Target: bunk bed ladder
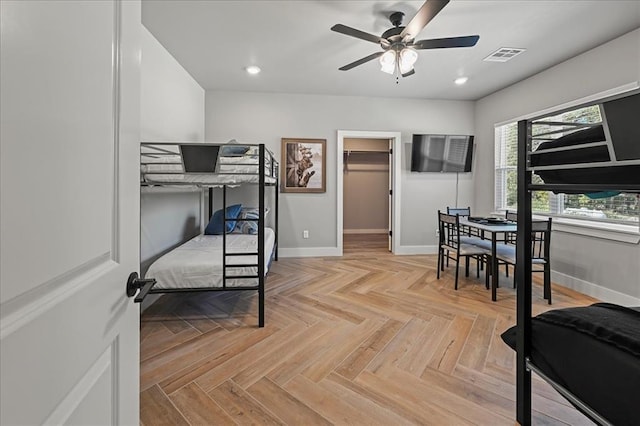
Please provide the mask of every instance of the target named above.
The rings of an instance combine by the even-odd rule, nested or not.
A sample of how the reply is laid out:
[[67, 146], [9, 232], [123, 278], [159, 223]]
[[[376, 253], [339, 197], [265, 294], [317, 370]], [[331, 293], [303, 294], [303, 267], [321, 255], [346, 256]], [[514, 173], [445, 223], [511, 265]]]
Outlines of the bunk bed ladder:
[[[224, 215], [224, 224], [222, 236], [223, 258], [222, 262], [223, 276], [223, 289], [239, 289], [247, 287], [227, 287], [227, 279], [248, 279], [253, 278], [258, 280], [258, 291], [259, 327], [264, 327], [264, 295], [265, 273], [265, 261], [264, 257], [265, 243], [265, 175], [266, 171], [265, 162], [265, 149], [264, 144], [259, 144], [259, 180], [258, 189], [259, 193], [258, 198], [258, 248], [257, 252], [249, 253], [227, 253], [226, 225], [228, 221], [233, 221], [238, 220], [226, 217], [227, 199], [227, 185], [222, 185], [222, 200]], [[228, 258], [236, 256], [247, 256], [253, 255], [257, 256], [257, 264], [228, 264]], [[254, 267], [257, 266], [257, 275], [229, 275], [227, 272], [228, 268], [247, 267]], [[256, 220], [254, 219], [240, 219], [243, 220]], [[273, 164], [271, 168], [273, 171]]]

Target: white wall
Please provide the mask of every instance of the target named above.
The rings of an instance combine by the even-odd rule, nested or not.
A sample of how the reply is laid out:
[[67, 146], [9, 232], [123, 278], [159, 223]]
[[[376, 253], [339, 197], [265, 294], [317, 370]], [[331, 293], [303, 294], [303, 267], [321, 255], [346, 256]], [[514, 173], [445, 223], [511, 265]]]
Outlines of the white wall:
[[[435, 253], [436, 242], [437, 211], [455, 203], [456, 174], [426, 174], [410, 173], [410, 142], [412, 133], [435, 133], [474, 134], [474, 102], [404, 99], [395, 99], [288, 94], [207, 91], [205, 133], [208, 141], [226, 141], [235, 137], [239, 142], [264, 143], [280, 158], [281, 138], [315, 138], [327, 140], [327, 192], [322, 194], [280, 194], [280, 223], [279, 244], [281, 248], [313, 248], [324, 249], [337, 247], [336, 234], [337, 219], [336, 208], [336, 153], [337, 130], [400, 131], [403, 139], [401, 181], [403, 194], [400, 212], [402, 223], [400, 246], [417, 246], [420, 251], [430, 250]], [[473, 205], [473, 174], [461, 174], [459, 204]], [[303, 229], [309, 229], [310, 239], [302, 239]], [[314, 250], [305, 250], [311, 255]]]
[[[168, 142], [197, 142], [204, 141], [204, 108], [205, 92], [196, 82], [151, 34], [147, 29], [142, 27], [141, 102], [141, 141]], [[199, 233], [200, 213], [200, 192], [171, 191], [143, 188], [141, 192], [141, 272], [144, 273], [152, 261], [162, 254], [189, 238]]]
[[[475, 200], [474, 210], [483, 213], [491, 212], [494, 207], [493, 187], [494, 183], [494, 124], [500, 123], [627, 84], [640, 81], [640, 29], [638, 29], [480, 100], [476, 104], [475, 125], [477, 148], [475, 189], [478, 195]], [[640, 245], [592, 238], [559, 232], [554, 232], [552, 239], [552, 250], [554, 281], [575, 287], [588, 294], [593, 294], [608, 300], [624, 300], [624, 295], [632, 296], [640, 304]]]

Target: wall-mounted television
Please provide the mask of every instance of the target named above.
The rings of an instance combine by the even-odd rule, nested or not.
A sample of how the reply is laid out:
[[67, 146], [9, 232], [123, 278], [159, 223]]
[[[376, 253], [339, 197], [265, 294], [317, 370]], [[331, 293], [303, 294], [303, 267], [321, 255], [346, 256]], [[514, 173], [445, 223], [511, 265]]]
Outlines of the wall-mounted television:
[[471, 172], [473, 152], [473, 144], [474, 136], [466, 135], [444, 135], [422, 134], [414, 134], [412, 141], [411, 172]]

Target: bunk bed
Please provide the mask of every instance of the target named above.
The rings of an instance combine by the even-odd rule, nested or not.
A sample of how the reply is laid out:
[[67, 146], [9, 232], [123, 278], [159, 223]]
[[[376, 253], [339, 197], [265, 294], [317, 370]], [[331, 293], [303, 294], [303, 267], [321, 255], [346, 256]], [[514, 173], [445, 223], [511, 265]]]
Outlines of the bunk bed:
[[[204, 232], [162, 256], [149, 267], [136, 300], [140, 303], [147, 294], [212, 291], [258, 291], [258, 326], [264, 327], [264, 302], [266, 277], [272, 261], [277, 260], [278, 246], [278, 199], [279, 165], [274, 156], [263, 144], [159, 143], [145, 142], [141, 144], [141, 187], [197, 187], [208, 197], [208, 218], [211, 219]], [[248, 209], [239, 204], [228, 205], [228, 189], [248, 185], [257, 186], [257, 201]], [[222, 195], [218, 209], [214, 214], [214, 188], [220, 188]], [[267, 193], [273, 190], [272, 197]]]
[[[549, 383], [574, 406], [597, 424], [637, 424], [640, 389], [640, 309], [601, 303], [583, 307], [552, 310], [532, 318], [531, 250], [525, 249], [531, 245], [532, 211], [532, 191], [551, 191], [559, 193], [640, 193], [640, 127], [637, 122], [640, 106], [640, 89], [633, 90], [595, 102], [588, 103], [518, 122], [518, 199], [517, 264], [522, 266], [517, 269], [517, 324], [502, 335], [504, 341], [517, 352], [516, 394], [517, 402], [517, 421], [523, 425], [531, 424], [531, 370]], [[568, 111], [597, 104], [603, 121], [595, 125], [572, 122], [553, 121], [553, 117]]]

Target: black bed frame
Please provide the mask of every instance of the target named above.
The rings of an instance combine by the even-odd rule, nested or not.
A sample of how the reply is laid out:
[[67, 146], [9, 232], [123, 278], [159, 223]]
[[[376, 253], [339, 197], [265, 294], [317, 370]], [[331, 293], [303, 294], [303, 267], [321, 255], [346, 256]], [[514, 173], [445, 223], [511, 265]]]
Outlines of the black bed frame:
[[[532, 151], [532, 129], [541, 119], [579, 108], [600, 104], [605, 101], [638, 94], [638, 89], [595, 102], [591, 102], [518, 122], [518, 147], [517, 184], [518, 192], [517, 201], [518, 205], [517, 220], [517, 242], [516, 246], [518, 267], [516, 271], [517, 293], [517, 337], [516, 341], [517, 361], [516, 385], [517, 411], [517, 421], [522, 425], [531, 425], [531, 371], [535, 372], [552, 386], [581, 412], [598, 424], [607, 425], [611, 423], [561, 385], [543, 373], [530, 359], [532, 347], [532, 298], [531, 255], [532, 201], [531, 195], [533, 191], [578, 192], [586, 193], [604, 191], [616, 191], [632, 193], [640, 193], [640, 184], [636, 182], [629, 184], [623, 183], [609, 184], [605, 183], [574, 184], [570, 182], [563, 184], [532, 184], [532, 177], [535, 167], [530, 167], [530, 158]], [[640, 164], [640, 159], [633, 159], [633, 165]], [[607, 164], [606, 167], [616, 167], [618, 164]], [[629, 165], [628, 160], [619, 165]], [[558, 168], [568, 168], [565, 163]], [[553, 123], [558, 126], [567, 123]], [[593, 167], [603, 167], [599, 163]], [[634, 142], [640, 144], [640, 139]]]
[[[271, 187], [275, 190], [274, 203], [274, 224], [275, 242], [270, 261], [278, 261], [278, 209], [279, 187], [279, 165], [272, 152], [266, 149], [264, 144], [258, 144], [258, 173], [259, 177], [258, 188], [258, 209], [259, 213], [258, 224], [258, 251], [253, 253], [227, 253], [226, 232], [222, 232], [223, 264], [223, 274], [222, 287], [187, 288], [173, 289], [158, 289], [150, 287], [145, 294], [140, 294], [141, 300], [148, 294], [217, 291], [258, 291], [258, 327], [264, 327], [265, 319], [265, 312], [264, 303], [265, 299], [266, 267], [264, 254], [265, 246], [265, 227], [266, 205], [265, 201], [266, 187]], [[237, 183], [219, 184], [198, 184], [192, 183], [188, 186], [197, 186], [208, 190], [208, 219], [212, 216], [214, 208], [213, 203], [213, 187], [222, 187], [222, 208], [225, 212], [227, 207], [227, 187], [237, 185]], [[231, 257], [257, 255], [257, 264], [235, 264], [228, 266], [226, 261]], [[257, 267], [257, 275], [227, 275], [227, 269], [235, 267]], [[227, 286], [227, 279], [244, 279], [247, 278], [255, 278], [259, 281], [257, 286]], [[255, 219], [242, 219], [228, 218], [224, 216], [224, 230], [228, 221], [255, 221]], [[161, 143], [142, 143], [149, 146], [164, 145]], [[275, 182], [267, 182], [266, 177], [274, 178]], [[240, 144], [240, 146], [257, 146], [252, 144]], [[229, 146], [224, 144], [207, 144], [210, 145]], [[269, 159], [269, 168], [266, 164], [267, 155]], [[162, 186], [163, 184], [153, 183], [154, 186]], [[178, 143], [169, 143], [168, 145], [181, 145]], [[170, 187], [174, 183], [164, 183]], [[232, 173], [239, 175], [248, 173]], [[241, 185], [256, 185], [245, 183]]]

